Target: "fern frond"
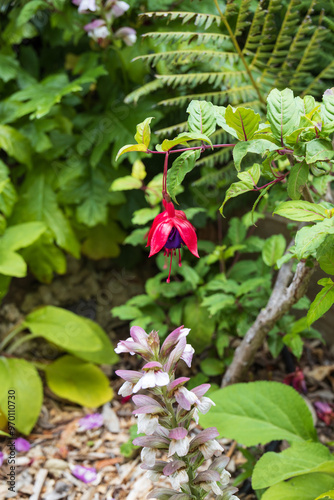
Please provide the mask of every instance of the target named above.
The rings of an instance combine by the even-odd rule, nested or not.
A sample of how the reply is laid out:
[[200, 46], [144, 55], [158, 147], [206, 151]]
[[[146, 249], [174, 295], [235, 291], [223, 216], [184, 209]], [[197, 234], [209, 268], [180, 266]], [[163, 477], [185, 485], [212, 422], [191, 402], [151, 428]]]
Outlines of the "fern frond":
[[241, 3], [239, 10], [235, 29], [234, 34], [236, 37], [241, 36], [244, 30], [251, 24], [250, 17], [250, 10], [249, 8], [252, 2], [252, 0], [243, 0]]
[[240, 85], [243, 81], [247, 81], [247, 71], [237, 71], [227, 70], [229, 71], [219, 72], [195, 73], [163, 75], [157, 75], [156, 78], [165, 84], [174, 88], [184, 85], [188, 85], [192, 87], [205, 83], [212, 85], [213, 89], [225, 82], [226, 83], [231, 86], [236, 85]]
[[210, 91], [202, 93], [198, 93], [181, 96], [177, 96], [173, 98], [169, 98], [161, 101], [157, 104], [165, 106], [177, 106], [182, 107], [186, 104], [193, 100], [210, 100], [213, 104], [220, 105], [224, 104], [228, 100], [232, 103], [238, 103], [243, 102], [248, 99], [254, 98], [256, 96], [256, 92], [251, 84], [238, 87], [214, 92]]
[[[301, 94], [301, 98], [305, 95], [321, 94], [328, 86], [331, 86], [334, 79], [334, 61], [333, 61], [324, 68], [321, 72], [308, 86]], [[323, 80], [331, 80], [327, 83]]]
[[278, 72], [282, 63], [288, 55], [289, 50], [296, 27], [298, 25], [300, 18], [299, 7], [300, 9], [300, 0], [290, 0], [280, 31], [277, 37], [275, 45], [267, 63], [267, 67], [263, 72], [260, 81], [260, 85], [262, 81], [266, 80], [268, 73], [272, 76]]
[[257, 48], [260, 40], [266, 14], [265, 10], [263, 9], [263, 5], [265, 0], [260, 0], [258, 3], [247, 37], [243, 50], [244, 55], [253, 55]]
[[137, 56], [132, 60], [134, 61], [139, 60], [146, 61], [154, 66], [156, 65], [161, 61], [172, 63], [176, 65], [180, 65], [198, 62], [203, 60], [213, 62], [221, 62], [228, 61], [232, 65], [237, 61], [238, 55], [233, 52], [220, 52], [213, 50], [192, 50], [176, 50]]
[[222, 148], [215, 152], [201, 157], [196, 163], [197, 166], [204, 166], [212, 168], [213, 167], [218, 164], [225, 163], [230, 159], [232, 151], [233, 148]]
[[275, 45], [275, 43], [277, 28], [275, 20], [275, 16], [278, 11], [282, 9], [282, 4], [281, 0], [270, 0], [268, 8], [264, 20], [263, 28], [262, 29], [261, 34], [257, 42], [257, 47], [254, 56], [250, 65], [251, 70], [257, 67], [259, 68], [263, 68], [268, 60]]
[[169, 11], [165, 12], [152, 12], [144, 13], [139, 15], [140, 18], [160, 18], [164, 19], [168, 22], [176, 20], [181, 20], [183, 25], [184, 24], [191, 21], [197, 26], [202, 27], [207, 30], [214, 22], [218, 26], [220, 26], [221, 22], [220, 16], [216, 15], [201, 13], [190, 12], [174, 11]]
[[149, 32], [142, 35], [143, 38], [149, 38], [158, 42], [159, 43], [170, 43], [168, 44], [181, 43], [185, 42], [192, 43], [194, 42], [198, 45], [206, 45], [211, 44], [221, 46], [225, 42], [230, 40], [229, 36], [223, 34], [215, 33], [207, 33], [185, 32], [174, 32], [170, 31], [168, 32]]
[[314, 7], [318, 0], [312, 0], [308, 10], [302, 22], [301, 22], [293, 39], [286, 57], [277, 76], [275, 84], [277, 87], [282, 88], [287, 86], [291, 76], [292, 71], [305, 52], [306, 48], [315, 29], [313, 24], [311, 15]]
[[180, 133], [186, 131], [188, 131], [188, 122], [183, 122], [164, 128], [155, 131], [155, 134], [158, 136], [166, 137], [170, 136], [175, 133]]
[[140, 98], [153, 92], [163, 87], [163, 82], [157, 79], [154, 80], [140, 87], [129, 94], [128, 94], [124, 100], [127, 103], [137, 103]]
[[[208, 187], [213, 186], [217, 187], [218, 183], [220, 185], [222, 180], [226, 180], [226, 184], [228, 184], [236, 178], [236, 170], [232, 161], [220, 169], [211, 170], [212, 166], [207, 165], [205, 160], [204, 162], [202, 167], [201, 177], [192, 183], [192, 186], [197, 187]], [[204, 157], [203, 161], [210, 157]]]
[[303, 91], [307, 82], [307, 78], [310, 77], [310, 72], [314, 66], [318, 58], [325, 39], [327, 37], [328, 31], [324, 26], [318, 26], [314, 32], [300, 61], [290, 80], [289, 85], [298, 91]]

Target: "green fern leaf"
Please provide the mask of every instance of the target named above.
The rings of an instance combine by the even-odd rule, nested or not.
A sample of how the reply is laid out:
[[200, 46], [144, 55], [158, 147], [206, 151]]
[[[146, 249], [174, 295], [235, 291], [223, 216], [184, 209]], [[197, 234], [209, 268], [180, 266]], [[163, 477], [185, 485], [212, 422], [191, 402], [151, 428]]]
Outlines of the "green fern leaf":
[[266, 13], [263, 7], [264, 0], [260, 0], [258, 3], [248, 34], [246, 42], [243, 51], [247, 55], [253, 55], [257, 48], [260, 40], [266, 14]]
[[148, 95], [157, 90], [163, 87], [163, 82], [159, 81], [161, 80], [156, 79], [140, 87], [126, 96], [124, 100], [127, 104], [132, 103], [137, 103], [140, 98], [146, 95]]
[[256, 92], [252, 85], [246, 85], [244, 86], [236, 87], [229, 89], [214, 92], [210, 91], [202, 93], [191, 94], [170, 98], [163, 100], [158, 103], [159, 105], [168, 106], [174, 106], [183, 107], [192, 100], [210, 100], [214, 104], [221, 105], [228, 101], [236, 105], [249, 99], [256, 98]]
[[229, 36], [222, 34], [217, 33], [213, 33], [187, 32], [177, 32], [169, 31], [167, 32], [150, 32], [143, 34], [143, 38], [147, 37], [159, 43], [170, 44], [181, 43], [186, 42], [191, 43], [195, 43], [198, 45], [205, 45], [212, 44], [220, 47], [226, 42], [230, 40]]
[[204, 165], [211, 168], [218, 164], [226, 163], [231, 157], [232, 149], [234, 148], [230, 147], [232, 148], [224, 148], [206, 156], [201, 156], [201, 158], [197, 161], [196, 165], [198, 166], [202, 166]]
[[251, 24], [250, 17], [250, 7], [252, 3], [252, 0], [243, 0], [241, 3], [239, 10], [235, 29], [234, 34], [237, 37], [241, 36], [245, 29]]
[[199, 62], [204, 60], [206, 62], [217, 62], [221, 63], [228, 61], [230, 65], [234, 64], [238, 59], [238, 55], [233, 52], [220, 52], [213, 50], [176, 50], [172, 51], [169, 51], [139, 56], [133, 59], [133, 61], [139, 60], [146, 61], [151, 64], [156, 65], [161, 61], [172, 63], [175, 65], [180, 65]]
[[213, 89], [224, 82], [230, 86], [237, 85], [244, 81], [247, 81], [247, 71], [235, 71], [229, 70], [224, 72], [191, 73], [183, 74], [157, 75], [157, 78], [165, 84], [173, 88], [184, 85], [189, 85], [191, 88], [201, 84], [206, 83], [210, 84]]
[[186, 121], [164, 128], [155, 131], [156, 136], [164, 136], [162, 137], [168, 136], [175, 135], [175, 133], [180, 133], [188, 131], [188, 124]]
[[170, 21], [181, 20], [183, 25], [191, 21], [195, 24], [195, 26], [201, 27], [202, 25], [207, 30], [214, 22], [218, 26], [220, 26], [221, 22], [220, 16], [216, 15], [192, 12], [172, 11], [166, 12], [151, 12], [140, 14], [139, 18], [163, 18], [168, 22]]
[[[320, 73], [308, 86], [302, 93], [301, 96], [302, 97], [309, 94], [319, 94], [332, 85], [332, 81], [334, 80], [334, 61], [333, 61], [325, 67]], [[325, 82], [324, 80], [329, 80], [329, 82]]]

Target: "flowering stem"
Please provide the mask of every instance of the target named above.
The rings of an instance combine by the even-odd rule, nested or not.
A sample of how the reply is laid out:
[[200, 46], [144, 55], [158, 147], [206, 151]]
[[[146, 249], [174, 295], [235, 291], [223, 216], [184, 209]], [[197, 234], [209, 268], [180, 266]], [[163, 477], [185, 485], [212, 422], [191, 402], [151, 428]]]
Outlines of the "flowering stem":
[[167, 177], [168, 167], [168, 163], [169, 151], [165, 152], [164, 168], [163, 179], [163, 187], [162, 191], [163, 195], [167, 195]]
[[281, 177], [276, 177], [276, 179], [262, 186], [254, 188], [252, 191], [259, 191], [269, 186], [277, 183], [283, 181], [288, 174], [290, 173], [288, 171], [287, 173], [280, 176]]

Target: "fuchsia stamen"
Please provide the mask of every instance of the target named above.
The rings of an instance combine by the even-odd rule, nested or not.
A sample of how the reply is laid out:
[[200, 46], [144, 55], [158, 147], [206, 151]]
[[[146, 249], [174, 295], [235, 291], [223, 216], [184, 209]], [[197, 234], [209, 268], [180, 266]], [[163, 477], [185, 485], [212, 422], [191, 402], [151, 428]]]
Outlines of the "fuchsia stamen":
[[[170, 278], [172, 265], [173, 251], [174, 250], [170, 250], [170, 264], [168, 277], [166, 281], [168, 283], [170, 283]], [[169, 252], [169, 251], [168, 249], [167, 252], [167, 256]]]
[[179, 248], [179, 267], [183, 266], [182, 265], [181, 258], [181, 251]]

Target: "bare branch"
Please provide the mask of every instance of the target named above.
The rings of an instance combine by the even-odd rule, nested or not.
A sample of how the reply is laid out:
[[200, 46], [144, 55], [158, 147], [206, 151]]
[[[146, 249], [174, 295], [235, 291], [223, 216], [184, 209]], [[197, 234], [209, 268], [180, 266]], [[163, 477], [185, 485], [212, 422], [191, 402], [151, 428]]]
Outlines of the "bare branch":
[[236, 350], [232, 363], [225, 373], [222, 382], [222, 387], [241, 381], [246, 374], [253, 361], [257, 351], [262, 345], [266, 336], [280, 318], [281, 319], [306, 292], [312, 275], [315, 269], [316, 262], [313, 267], [309, 267], [305, 262], [298, 263], [296, 271], [289, 286], [292, 275], [292, 261], [283, 265], [278, 273], [275, 285], [266, 307], [261, 310], [254, 323], [249, 329], [241, 343]]

